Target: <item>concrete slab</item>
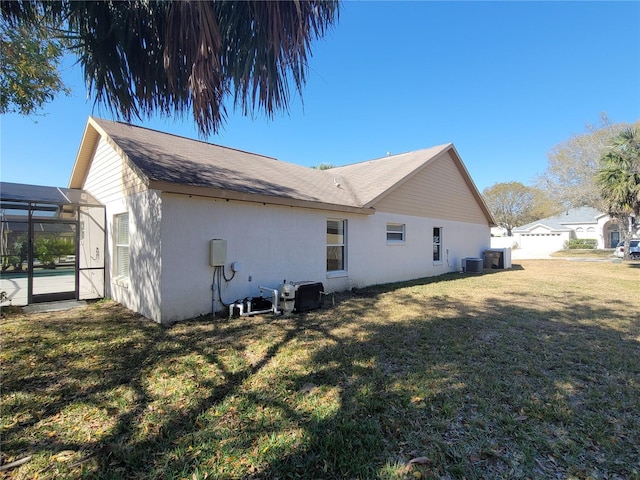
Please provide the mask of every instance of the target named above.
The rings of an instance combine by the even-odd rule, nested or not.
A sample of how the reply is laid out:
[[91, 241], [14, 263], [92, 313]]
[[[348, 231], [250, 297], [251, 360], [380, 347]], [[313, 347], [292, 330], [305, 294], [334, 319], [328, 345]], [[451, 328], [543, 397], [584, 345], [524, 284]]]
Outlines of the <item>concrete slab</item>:
[[72, 309], [72, 308], [83, 307], [87, 305], [86, 301], [67, 300], [65, 301], [49, 302], [33, 304], [23, 307], [23, 311], [26, 313], [39, 313], [57, 311], [62, 311]]

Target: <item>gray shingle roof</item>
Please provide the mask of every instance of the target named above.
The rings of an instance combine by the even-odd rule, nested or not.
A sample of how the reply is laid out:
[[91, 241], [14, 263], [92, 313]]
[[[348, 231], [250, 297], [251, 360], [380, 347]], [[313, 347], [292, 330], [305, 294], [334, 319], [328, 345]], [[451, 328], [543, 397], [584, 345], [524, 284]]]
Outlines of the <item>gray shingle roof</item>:
[[[454, 150], [455, 158], [459, 158], [452, 144], [443, 145], [326, 170], [319, 170], [280, 161], [274, 158], [238, 150], [123, 123], [91, 118], [89, 124], [95, 123], [128, 158], [133, 168], [149, 181], [150, 187], [171, 191], [176, 191], [183, 186], [207, 189], [208, 195], [225, 192], [226, 197], [247, 199], [250, 194], [278, 200], [282, 204], [284, 199], [298, 205], [302, 202], [315, 208], [354, 209], [371, 213], [377, 199], [400, 185], [415, 172], [447, 151]], [[82, 183], [82, 170], [88, 166], [77, 160], [70, 184]], [[83, 140], [78, 159], [88, 157], [90, 150]], [[85, 130], [85, 139], [96, 138]], [[487, 210], [487, 218], [492, 221]], [[478, 192], [477, 198], [482, 202]]]
[[597, 224], [597, 218], [601, 216], [602, 212], [590, 207], [581, 207], [569, 210], [557, 215], [536, 221], [530, 223], [513, 229], [513, 232], [525, 232], [538, 225], [543, 225], [552, 230], [567, 230], [569, 229], [568, 225], [575, 224]]
[[400, 154], [334, 168], [327, 171], [334, 174], [338, 180], [344, 179], [352, 190], [355, 196], [362, 205], [367, 205], [394, 186], [406, 179], [409, 175], [422, 167], [452, 146], [452, 144], [446, 144], [426, 149]]
[[301, 200], [360, 207], [351, 191], [343, 186], [335, 187], [333, 173], [283, 162], [273, 158], [148, 129], [100, 119], [94, 119], [123, 151], [143, 175], [152, 181], [211, 188]]

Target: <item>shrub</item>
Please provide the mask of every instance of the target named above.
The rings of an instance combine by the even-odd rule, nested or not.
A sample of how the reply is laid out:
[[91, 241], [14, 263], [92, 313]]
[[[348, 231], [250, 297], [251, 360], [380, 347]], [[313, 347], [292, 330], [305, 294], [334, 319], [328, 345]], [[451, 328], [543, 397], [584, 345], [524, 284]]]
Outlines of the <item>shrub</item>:
[[595, 249], [597, 245], [597, 239], [572, 239], [565, 242], [564, 247], [566, 249]]

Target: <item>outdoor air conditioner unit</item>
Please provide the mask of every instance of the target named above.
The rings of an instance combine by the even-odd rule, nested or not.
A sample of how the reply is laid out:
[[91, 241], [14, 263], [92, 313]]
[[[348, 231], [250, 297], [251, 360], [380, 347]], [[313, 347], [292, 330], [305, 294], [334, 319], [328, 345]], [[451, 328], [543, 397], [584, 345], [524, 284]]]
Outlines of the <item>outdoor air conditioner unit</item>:
[[466, 257], [462, 259], [462, 271], [466, 273], [483, 273], [484, 263], [484, 258]]

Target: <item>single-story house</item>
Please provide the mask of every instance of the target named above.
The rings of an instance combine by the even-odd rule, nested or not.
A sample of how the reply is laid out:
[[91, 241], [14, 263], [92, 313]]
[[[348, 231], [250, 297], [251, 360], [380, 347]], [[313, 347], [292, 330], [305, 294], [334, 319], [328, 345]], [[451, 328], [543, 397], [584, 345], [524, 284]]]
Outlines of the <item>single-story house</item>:
[[490, 245], [490, 229], [495, 222], [452, 143], [327, 170], [315, 169], [282, 162], [277, 159], [126, 124], [90, 117], [87, 123], [68, 188], [85, 190], [106, 207], [105, 295], [157, 322], [171, 322], [217, 311], [222, 305], [259, 294], [259, 286], [278, 287], [284, 280], [322, 282], [327, 292], [430, 276], [460, 270], [463, 257], [480, 257]]
[[513, 229], [514, 242], [523, 250], [543, 252], [551, 252], [563, 249], [567, 240], [578, 239], [592, 239], [597, 240], [597, 248], [601, 249], [608, 248], [614, 248], [621, 239], [620, 229], [616, 220], [612, 220], [609, 215], [601, 212], [591, 207], [582, 207], [568, 210], [560, 214], [533, 222]]

